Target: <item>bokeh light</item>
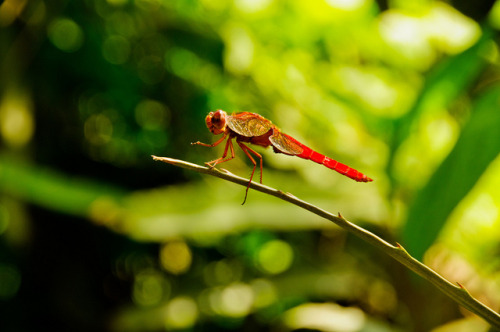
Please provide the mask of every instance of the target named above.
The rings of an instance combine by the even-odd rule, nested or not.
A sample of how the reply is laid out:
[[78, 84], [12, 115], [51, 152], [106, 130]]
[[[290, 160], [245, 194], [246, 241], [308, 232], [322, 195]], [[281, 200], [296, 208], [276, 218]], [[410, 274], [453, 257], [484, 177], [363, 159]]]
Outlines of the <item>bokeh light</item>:
[[268, 273], [273, 274], [278, 274], [283, 272], [289, 268], [293, 261], [294, 256], [293, 251], [290, 246], [286, 242], [279, 240], [273, 240], [264, 244], [260, 249], [257, 255], [258, 265], [262, 270]]
[[31, 98], [26, 91], [23, 91], [17, 88], [12, 87], [6, 91], [0, 103], [0, 133], [4, 142], [8, 145], [18, 148], [27, 144], [32, 137], [35, 129], [35, 125], [32, 113], [32, 105]]
[[167, 106], [158, 101], [146, 99], [138, 103], [135, 109], [135, 115], [137, 123], [142, 127], [146, 129], [153, 130], [163, 130], [169, 125], [170, 121], [171, 113]]
[[150, 306], [159, 304], [164, 299], [169, 297], [171, 284], [157, 271], [150, 269], [142, 271], [136, 275], [133, 291], [133, 298], [135, 303], [141, 306]]
[[268, 306], [274, 303], [278, 300], [278, 296], [276, 287], [267, 279], [256, 279], [251, 282], [251, 286], [253, 290], [254, 294], [254, 307], [259, 308], [263, 308]]
[[186, 243], [182, 241], [175, 241], [164, 244], [160, 252], [160, 260], [163, 268], [167, 271], [173, 274], [180, 274], [186, 272], [190, 266], [192, 261], [192, 255], [190, 250]]
[[98, 145], [102, 145], [110, 142], [112, 136], [113, 130], [113, 125], [109, 117], [104, 114], [91, 115], [86, 121], [84, 128], [84, 133], [87, 140], [93, 144]]
[[488, 20], [493, 27], [497, 29], [500, 29], [500, 1], [496, 1], [491, 10], [489, 14]]
[[238, 281], [239, 281], [243, 275], [243, 267], [241, 263], [237, 260], [231, 260], [225, 259], [223, 260], [216, 261], [207, 265], [204, 270], [204, 279], [207, 284], [211, 286], [223, 285]]
[[[315, 163], [252, 145], [263, 157], [263, 183], [334, 213], [338, 212], [391, 243], [397, 243], [453, 282], [457, 281], [495, 310], [499, 308], [500, 178], [499, 54], [500, 0], [490, 8], [449, 1], [297, 0], [223, 0], [219, 1], [105, 0], [70, 1], [61, 5], [45, 1], [5, 0], [0, 6], [0, 77], [0, 136], [0, 298], [6, 310], [1, 322], [14, 330], [37, 330], [40, 321], [54, 329], [110, 330], [115, 331], [214, 330], [436, 331], [472, 320], [452, 301], [441, 299], [439, 290], [414, 281], [400, 264], [389, 264], [384, 254], [332, 224], [297, 207], [250, 189], [247, 202], [241, 206], [245, 188], [202, 174], [151, 160], [151, 155], [165, 156], [200, 164], [222, 156], [224, 144], [211, 148], [189, 146], [192, 141], [216, 142], [203, 121], [208, 112], [215, 110], [259, 112], [283, 131], [321, 153], [359, 170], [375, 180], [362, 185]], [[236, 158], [218, 167], [248, 178], [252, 165], [235, 143]]]
[[107, 38], [104, 42], [102, 49], [103, 55], [106, 60], [111, 63], [117, 65], [126, 63], [128, 61], [131, 50], [130, 48], [130, 44], [127, 39], [121, 36], [114, 35]]
[[51, 22], [48, 28], [48, 36], [51, 41], [56, 47], [62, 51], [67, 52], [74, 52], [80, 49], [83, 44], [84, 40], [84, 34], [81, 28], [77, 23], [72, 20], [68, 18], [57, 18]]
[[244, 27], [234, 24], [226, 26], [223, 32], [223, 36], [225, 39], [227, 47], [224, 58], [225, 62], [225, 67], [230, 71], [236, 74], [243, 74], [249, 71], [251, 66], [252, 66], [254, 54], [254, 43], [248, 31]]
[[167, 305], [165, 311], [165, 326], [169, 329], [186, 329], [194, 326], [198, 318], [198, 310], [196, 302], [192, 298], [183, 296], [185, 297], [178, 297], [171, 300]]
[[210, 304], [212, 308], [217, 314], [234, 318], [243, 317], [249, 314], [252, 308], [254, 297], [253, 289], [248, 285], [244, 283], [234, 283], [222, 288], [220, 287], [212, 290], [209, 296], [210, 300]]
[[339, 331], [350, 332], [359, 331], [363, 326], [365, 317], [362, 311], [357, 308], [344, 308], [338, 305], [332, 304], [318, 304], [310, 303], [308, 304], [304, 304], [287, 311], [284, 316], [284, 321], [287, 326], [292, 329], [314, 329], [324, 331]]

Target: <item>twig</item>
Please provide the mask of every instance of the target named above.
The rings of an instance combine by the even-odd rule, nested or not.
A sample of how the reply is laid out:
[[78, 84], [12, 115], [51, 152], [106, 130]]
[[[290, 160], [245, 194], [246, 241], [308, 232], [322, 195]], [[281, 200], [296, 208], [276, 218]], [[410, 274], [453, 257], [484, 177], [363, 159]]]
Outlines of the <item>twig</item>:
[[[340, 227], [352, 233], [367, 242], [378, 248], [395, 259], [420, 276], [433, 284], [449, 297], [462, 306], [472, 312], [481, 317], [493, 326], [500, 329], [500, 315], [476, 299], [459, 283], [455, 285], [424, 264], [412, 257], [400, 244], [392, 245], [374, 234], [348, 221], [339, 213], [337, 216], [300, 199], [289, 193], [285, 193], [281, 191], [255, 182], [251, 182], [250, 187], [261, 192], [274, 196], [303, 208], [315, 214], [331, 221]], [[198, 172], [215, 176], [244, 186], [248, 186], [248, 180], [237, 176], [225, 170], [201, 166], [184, 161], [165, 157], [152, 156], [153, 159]]]

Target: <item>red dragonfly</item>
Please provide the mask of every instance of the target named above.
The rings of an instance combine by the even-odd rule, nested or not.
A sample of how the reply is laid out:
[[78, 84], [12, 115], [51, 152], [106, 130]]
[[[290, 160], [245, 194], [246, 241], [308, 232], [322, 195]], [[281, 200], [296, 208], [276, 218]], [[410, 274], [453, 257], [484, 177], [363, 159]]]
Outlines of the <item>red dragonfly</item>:
[[[224, 110], [218, 110], [215, 112], [210, 112], [205, 119], [208, 129], [215, 135], [223, 134], [223, 136], [214, 143], [210, 144], [200, 142], [190, 143], [193, 145], [200, 145], [210, 147], [216, 147], [228, 137], [222, 157], [205, 163], [212, 168], [216, 165], [233, 159], [235, 156], [232, 140], [236, 137], [236, 142], [254, 165], [243, 203], [244, 204], [246, 200], [250, 184], [253, 178], [257, 164], [251, 153], [260, 159], [260, 183], [262, 183], [262, 156], [258, 153], [243, 143], [248, 143], [264, 147], [272, 146], [274, 152], [298, 157], [316, 162], [336, 171], [358, 182], [369, 182], [373, 180], [360, 172], [348, 166], [315, 151], [301, 143], [292, 137], [281, 132], [282, 131], [269, 120], [256, 113], [244, 112], [228, 115]], [[229, 149], [232, 155], [227, 157]]]

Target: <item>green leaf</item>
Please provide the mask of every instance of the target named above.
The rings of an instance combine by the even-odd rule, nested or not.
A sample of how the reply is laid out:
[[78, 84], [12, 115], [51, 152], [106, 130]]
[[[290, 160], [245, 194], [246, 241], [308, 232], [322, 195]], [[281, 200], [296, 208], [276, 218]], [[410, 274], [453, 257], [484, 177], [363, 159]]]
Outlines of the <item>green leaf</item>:
[[453, 150], [433, 175], [426, 186], [419, 192], [414, 202], [410, 207], [407, 221], [402, 234], [404, 246], [417, 258], [421, 259], [424, 253], [435, 240], [451, 212], [456, 206], [468, 193], [488, 166], [498, 155], [500, 151], [500, 87], [496, 86], [477, 98], [472, 110], [471, 118], [464, 128]]
[[[485, 28], [481, 37], [472, 47], [457, 55], [443, 61], [439, 64], [428, 74], [424, 85], [413, 105], [406, 115], [394, 122], [395, 132], [391, 148], [393, 152], [392, 157], [396, 156], [395, 152], [410, 135], [412, 127], [422, 116], [426, 112], [447, 108], [476, 81], [485, 68], [486, 64], [484, 57], [484, 50], [490, 46], [492, 33], [490, 29]], [[388, 165], [390, 170], [392, 167], [392, 160]]]
[[92, 204], [100, 198], [107, 198], [111, 201], [118, 201], [124, 197], [125, 191], [117, 187], [113, 187], [109, 184], [90, 180], [73, 176], [69, 176], [47, 167], [36, 166], [26, 163], [11, 160], [8, 155], [0, 154], [0, 193], [6, 193], [11, 196], [18, 198], [45, 208], [72, 215], [81, 216], [88, 216]]

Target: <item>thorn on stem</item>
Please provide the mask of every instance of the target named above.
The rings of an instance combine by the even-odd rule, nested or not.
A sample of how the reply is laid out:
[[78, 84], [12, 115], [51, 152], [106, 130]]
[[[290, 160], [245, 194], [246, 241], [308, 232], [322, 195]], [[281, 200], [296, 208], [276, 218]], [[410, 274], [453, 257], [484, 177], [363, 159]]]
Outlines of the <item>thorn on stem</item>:
[[471, 294], [469, 292], [461, 283], [457, 282], [456, 283], [462, 292], [463, 291], [465, 293], [469, 296], [471, 296]]
[[396, 244], [396, 248], [401, 251], [403, 252], [407, 255], [409, 255], [405, 248], [400, 244], [397, 241]]

